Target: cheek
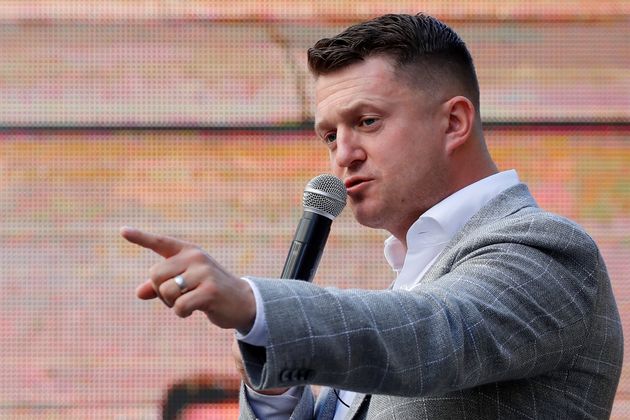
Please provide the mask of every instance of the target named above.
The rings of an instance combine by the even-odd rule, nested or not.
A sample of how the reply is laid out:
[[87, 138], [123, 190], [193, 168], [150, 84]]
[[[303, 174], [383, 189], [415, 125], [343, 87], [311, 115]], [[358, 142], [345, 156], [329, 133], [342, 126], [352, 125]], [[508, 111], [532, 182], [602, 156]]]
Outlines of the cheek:
[[331, 171], [331, 173], [340, 178], [343, 174], [343, 170], [336, 163], [335, 158], [332, 152], [329, 151], [329, 164]]

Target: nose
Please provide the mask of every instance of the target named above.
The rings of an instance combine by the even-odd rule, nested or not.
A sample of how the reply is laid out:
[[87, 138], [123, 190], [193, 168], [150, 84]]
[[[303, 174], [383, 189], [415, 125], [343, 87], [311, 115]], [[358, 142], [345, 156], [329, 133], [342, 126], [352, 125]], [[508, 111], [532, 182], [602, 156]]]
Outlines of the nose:
[[365, 160], [367, 156], [359, 135], [351, 130], [338, 130], [336, 142], [336, 147], [334, 152], [333, 163], [340, 168], [350, 168], [359, 164]]

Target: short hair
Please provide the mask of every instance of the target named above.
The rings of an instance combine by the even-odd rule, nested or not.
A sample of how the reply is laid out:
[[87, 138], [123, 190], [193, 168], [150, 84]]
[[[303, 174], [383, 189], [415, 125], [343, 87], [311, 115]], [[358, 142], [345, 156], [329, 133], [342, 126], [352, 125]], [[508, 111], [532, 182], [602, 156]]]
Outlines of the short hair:
[[396, 70], [401, 70], [407, 75], [414, 86], [418, 85], [424, 89], [430, 89], [427, 83], [449, 86], [456, 81], [463, 90], [462, 94], [470, 100], [478, 111], [479, 107], [479, 87], [472, 57], [464, 42], [454, 30], [436, 18], [421, 13], [416, 15], [396, 14], [387, 14], [368, 21], [351, 26], [336, 36], [319, 40], [308, 52], [308, 65], [312, 74], [316, 76], [330, 73], [375, 55], [382, 55], [392, 59]]

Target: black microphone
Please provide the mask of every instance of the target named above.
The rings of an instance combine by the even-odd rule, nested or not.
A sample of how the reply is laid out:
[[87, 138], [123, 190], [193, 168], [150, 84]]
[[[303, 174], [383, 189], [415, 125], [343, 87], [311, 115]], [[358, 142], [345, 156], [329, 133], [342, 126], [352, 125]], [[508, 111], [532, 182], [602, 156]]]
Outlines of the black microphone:
[[304, 211], [298, 226], [285, 263], [281, 278], [309, 281], [313, 279], [329, 234], [332, 221], [341, 213], [346, 203], [347, 192], [344, 183], [338, 178], [329, 174], [322, 174], [312, 179], [305, 188], [303, 198], [303, 205]]

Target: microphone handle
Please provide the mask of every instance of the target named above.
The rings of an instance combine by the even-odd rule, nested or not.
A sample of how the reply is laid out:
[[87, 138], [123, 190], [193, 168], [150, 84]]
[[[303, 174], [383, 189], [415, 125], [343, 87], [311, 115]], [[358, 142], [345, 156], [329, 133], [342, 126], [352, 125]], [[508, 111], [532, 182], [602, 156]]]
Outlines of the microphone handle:
[[287, 257], [281, 277], [283, 279], [294, 279], [307, 281], [311, 282], [315, 274], [325, 246], [330, 230], [332, 220], [319, 214], [305, 210], [299, 223]]

